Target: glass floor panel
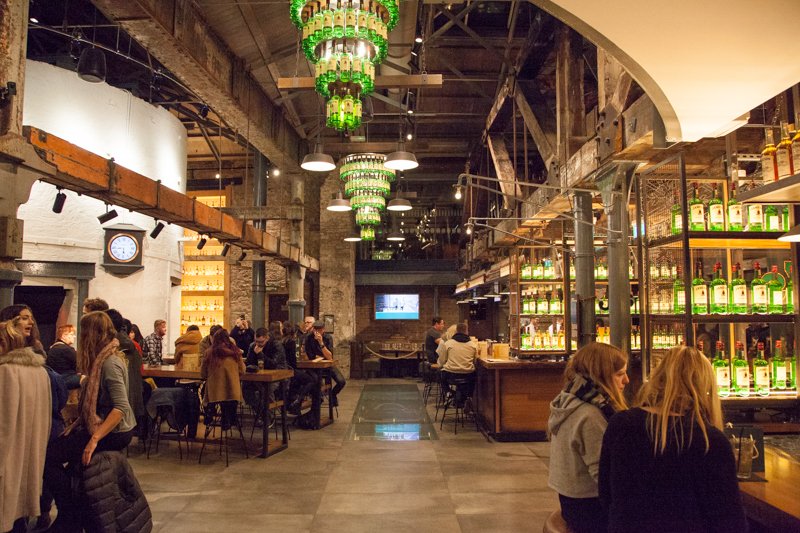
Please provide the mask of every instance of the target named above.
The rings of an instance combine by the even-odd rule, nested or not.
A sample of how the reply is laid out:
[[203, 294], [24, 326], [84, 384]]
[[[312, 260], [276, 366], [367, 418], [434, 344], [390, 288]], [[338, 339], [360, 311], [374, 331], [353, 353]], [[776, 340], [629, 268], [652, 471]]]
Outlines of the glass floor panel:
[[364, 387], [355, 410], [348, 432], [348, 440], [395, 441], [438, 440], [438, 436], [430, 419], [417, 386], [410, 384], [384, 384], [378, 385], [368, 384]]

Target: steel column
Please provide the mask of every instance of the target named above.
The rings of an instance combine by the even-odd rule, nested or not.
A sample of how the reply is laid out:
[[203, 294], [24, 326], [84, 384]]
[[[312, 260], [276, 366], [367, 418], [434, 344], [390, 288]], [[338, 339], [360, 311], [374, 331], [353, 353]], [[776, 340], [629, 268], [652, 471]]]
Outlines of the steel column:
[[[302, 250], [304, 246], [304, 185], [303, 176], [294, 174], [291, 178], [291, 196], [289, 212], [289, 217], [291, 225], [290, 242]], [[294, 324], [302, 323], [305, 313], [306, 303], [304, 299], [304, 290], [305, 268], [292, 264], [286, 269], [289, 294], [288, 305], [290, 322]]]
[[608, 253], [608, 289], [610, 333], [610, 343], [627, 353], [630, 349], [630, 336], [631, 328], [629, 262], [627, 193], [633, 168], [620, 165], [613, 178], [612, 190], [624, 194], [611, 196], [611, 205], [608, 211], [608, 233], [607, 237]]
[[[266, 289], [265, 282], [265, 271], [266, 263], [262, 261], [253, 261], [252, 266], [251, 316], [253, 323], [256, 327], [266, 326], [265, 319]], [[254, 206], [258, 207], [267, 206], [267, 187], [266, 180], [268, 169], [268, 162], [266, 157], [256, 150], [254, 158], [253, 171], [254, 187], [253, 191], [254, 197]], [[254, 226], [263, 231], [266, 227], [266, 220], [254, 220]]]
[[577, 192], [574, 197], [575, 229], [575, 259], [576, 281], [576, 296], [578, 303], [578, 348], [582, 347], [589, 343], [594, 341], [596, 335], [595, 326], [595, 306], [594, 250], [593, 245], [594, 231], [592, 207], [592, 195], [586, 192]]

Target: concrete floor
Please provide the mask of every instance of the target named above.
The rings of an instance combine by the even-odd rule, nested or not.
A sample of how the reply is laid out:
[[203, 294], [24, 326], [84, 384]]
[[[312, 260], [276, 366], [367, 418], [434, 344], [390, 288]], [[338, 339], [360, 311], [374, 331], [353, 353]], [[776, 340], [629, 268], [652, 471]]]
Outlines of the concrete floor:
[[[215, 450], [204, 455], [202, 466], [196, 463], [200, 445], [193, 443], [191, 457], [180, 462], [174, 442], [148, 460], [136, 445], [131, 446], [130, 461], [149, 502], [154, 516], [154, 531], [176, 532], [262, 531], [293, 532], [314, 531], [448, 533], [540, 531], [547, 515], [559, 506], [556, 494], [547, 487], [548, 443], [490, 443], [468, 423], [456, 436], [448, 422], [435, 441], [347, 441], [349, 423], [365, 381], [351, 380], [340, 395], [339, 419], [332, 425], [317, 431], [292, 430], [289, 448], [267, 459], [248, 458], [233, 448], [228, 469]], [[368, 383], [414, 383], [408, 380], [372, 380]], [[257, 429], [252, 449], [256, 449], [259, 434]], [[428, 406], [431, 419], [435, 410]]]

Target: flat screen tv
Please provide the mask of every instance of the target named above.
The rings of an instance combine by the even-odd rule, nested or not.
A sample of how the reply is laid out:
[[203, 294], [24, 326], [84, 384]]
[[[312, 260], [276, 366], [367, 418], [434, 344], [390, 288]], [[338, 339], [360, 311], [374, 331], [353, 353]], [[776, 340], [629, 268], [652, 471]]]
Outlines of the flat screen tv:
[[419, 320], [419, 294], [375, 294], [375, 320]]

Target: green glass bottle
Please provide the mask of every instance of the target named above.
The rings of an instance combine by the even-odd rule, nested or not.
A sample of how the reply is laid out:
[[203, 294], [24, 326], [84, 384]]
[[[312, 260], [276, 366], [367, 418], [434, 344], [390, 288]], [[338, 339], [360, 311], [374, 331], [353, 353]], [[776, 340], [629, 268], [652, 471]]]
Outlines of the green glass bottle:
[[543, 261], [543, 279], [555, 279], [555, 271], [553, 265], [552, 259], [546, 257]]
[[743, 230], [743, 222], [742, 205], [736, 198], [736, 184], [732, 180], [730, 188], [730, 196], [727, 209], [727, 215], [728, 231], [735, 231], [739, 232]]
[[536, 306], [536, 314], [540, 315], [544, 315], [549, 314], [549, 308], [548, 301], [544, 293], [537, 293]]
[[532, 268], [532, 275], [533, 279], [543, 279], [544, 275], [544, 269], [542, 261], [536, 261], [534, 260]]
[[745, 281], [742, 276], [741, 266], [738, 262], [732, 268], [733, 274], [729, 289], [730, 297], [729, 308], [729, 312], [737, 314], [747, 314], [747, 286]]
[[793, 305], [794, 297], [793, 289], [792, 272], [793, 268], [791, 262], [786, 262], [785, 264], [788, 269], [786, 272], [786, 278], [785, 297], [784, 299], [786, 303], [786, 313], [794, 313], [794, 303]]
[[716, 378], [719, 397], [729, 397], [731, 390], [731, 379], [729, 362], [724, 352], [724, 343], [721, 341], [716, 341], [716, 347], [715, 356], [712, 362], [712, 366], [714, 370]]
[[345, 11], [341, 2], [340, 2], [337, 9], [333, 13], [333, 37], [340, 38], [344, 37], [344, 31]]
[[684, 314], [686, 309], [685, 304], [685, 285], [681, 273], [681, 267], [677, 266], [677, 275], [673, 283], [673, 314]]
[[549, 302], [549, 311], [551, 315], [562, 315], [562, 300], [559, 294], [559, 291], [554, 290], [551, 294], [551, 298]]
[[784, 232], [790, 231], [791, 227], [789, 221], [789, 205], [784, 205], [781, 211], [781, 230]]
[[520, 276], [522, 280], [532, 280], [532, 266], [530, 262], [527, 257], [523, 255], [522, 263], [520, 271]]
[[767, 287], [766, 282], [761, 277], [761, 270], [759, 262], [754, 262], [754, 277], [750, 284], [751, 302], [751, 309], [752, 313], [767, 313], [768, 300]]
[[786, 379], [787, 389], [797, 390], [796, 377], [797, 368], [796, 365], [796, 358], [793, 352], [785, 356], [786, 366]]
[[674, 190], [673, 193], [674, 201], [671, 210], [671, 231], [672, 235], [681, 233], [683, 230], [683, 225], [682, 208], [677, 190]]
[[768, 204], [764, 210], [764, 220], [766, 228], [764, 230], [772, 232], [777, 232], [781, 230], [780, 216], [777, 207], [774, 205]]
[[718, 192], [717, 185], [715, 182], [713, 185], [712, 197], [708, 203], [708, 231], [725, 231], [724, 208], [723, 200], [718, 197]]
[[761, 204], [750, 204], [747, 207], [748, 223], [745, 231], [756, 232], [763, 231], [763, 213]]
[[692, 281], [692, 313], [696, 315], [704, 315], [708, 313], [708, 286], [706, 281], [703, 276], [703, 267], [702, 262], [698, 260], [696, 264], [696, 273], [694, 278]]
[[784, 313], [784, 288], [779, 276], [777, 266], [773, 265], [771, 278], [767, 284], [768, 300], [768, 313], [773, 314], [780, 314]]
[[702, 200], [698, 196], [698, 185], [695, 181], [693, 185], [693, 196], [689, 203], [689, 215], [690, 219], [689, 228], [690, 231], [706, 231], [705, 210], [705, 206]]
[[728, 311], [728, 283], [724, 278], [722, 272], [722, 266], [721, 262], [716, 262], [714, 268], [714, 276], [710, 284], [710, 312], [713, 314], [726, 314]]
[[732, 379], [733, 391], [736, 396], [743, 397], [748, 397], [750, 394], [750, 375], [749, 366], [745, 355], [743, 343], [738, 340], [735, 345], [735, 357], [732, 363]]
[[757, 345], [757, 352], [756, 356], [753, 360], [753, 368], [754, 390], [756, 395], [764, 397], [769, 396], [770, 390], [769, 364], [764, 357], [764, 343], [760, 341]]
[[773, 390], [785, 390], [787, 387], [787, 380], [786, 363], [783, 356], [782, 349], [782, 340], [776, 340], [775, 342], [774, 351], [771, 362], [772, 378], [771, 386]]

